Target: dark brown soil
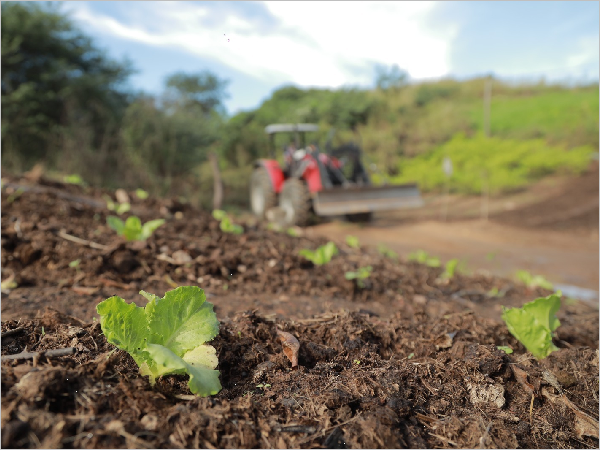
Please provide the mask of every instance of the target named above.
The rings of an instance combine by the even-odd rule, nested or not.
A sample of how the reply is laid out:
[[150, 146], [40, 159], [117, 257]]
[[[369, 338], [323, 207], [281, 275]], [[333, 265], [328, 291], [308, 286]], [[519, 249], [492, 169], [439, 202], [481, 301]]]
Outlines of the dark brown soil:
[[[106, 224], [107, 211], [98, 192], [59, 184], [52, 187], [41, 184], [16, 196], [12, 184], [2, 191], [2, 280], [13, 277], [18, 286], [2, 296], [2, 332], [22, 328], [20, 333], [2, 337], [2, 355], [75, 347], [75, 355], [2, 362], [2, 446], [14, 448], [436, 448], [463, 447], [598, 448], [598, 310], [579, 301], [562, 305], [555, 344], [562, 349], [541, 362], [534, 359], [510, 334], [499, 317], [501, 306], [518, 306], [548, 292], [528, 289], [506, 279], [457, 275], [448, 282], [440, 280], [441, 269], [382, 258], [374, 249], [352, 249], [340, 243], [340, 253], [328, 264], [318, 268], [298, 255], [298, 250], [324, 244], [326, 239], [294, 237], [249, 224], [241, 236], [223, 233], [211, 215], [172, 200], [135, 200], [132, 209], [144, 222], [162, 216], [168, 220], [143, 244], [123, 242]], [[223, 390], [211, 398], [191, 397], [185, 376], [163, 377], [153, 389], [130, 356], [105, 341], [94, 309], [101, 300], [116, 294], [141, 306], [146, 302], [137, 292], [141, 289], [161, 295], [177, 285], [197, 285], [206, 290], [221, 322], [221, 332], [213, 342], [217, 350]], [[299, 369], [293, 371], [275, 338], [277, 328], [291, 333], [300, 340]], [[374, 269], [364, 288], [344, 278], [344, 272], [369, 265]], [[496, 346], [506, 344], [516, 351], [508, 356]], [[72, 237], [93, 242], [94, 249]], [[22, 184], [26, 181], [8, 177], [9, 182]], [[495, 287], [503, 297], [490, 295]], [[77, 268], [68, 264], [79, 259]]]

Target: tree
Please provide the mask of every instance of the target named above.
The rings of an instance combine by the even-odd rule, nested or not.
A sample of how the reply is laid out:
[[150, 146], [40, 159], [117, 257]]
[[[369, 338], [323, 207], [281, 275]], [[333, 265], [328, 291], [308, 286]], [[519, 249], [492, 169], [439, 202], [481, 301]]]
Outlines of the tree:
[[375, 65], [376, 78], [375, 82], [377, 89], [386, 90], [392, 88], [398, 88], [407, 84], [409, 77], [409, 73], [399, 68], [398, 65], [394, 64], [389, 69], [382, 65]]
[[206, 115], [210, 114], [213, 110], [224, 115], [224, 109], [223, 100], [229, 97], [225, 90], [230, 81], [220, 79], [215, 75], [208, 71], [204, 71], [197, 74], [187, 74], [180, 72], [174, 74], [168, 77], [166, 81], [166, 90], [164, 98], [164, 104], [167, 109], [171, 111], [176, 109], [190, 112], [199, 111]]
[[12, 166], [31, 166], [34, 161], [57, 157], [59, 137], [73, 125], [72, 121], [76, 119], [78, 128], [83, 124], [89, 127], [91, 145], [97, 148], [107, 132], [118, 122], [128, 102], [128, 97], [124, 89], [124, 83], [133, 71], [130, 62], [118, 62], [108, 59], [103, 52], [94, 46], [91, 39], [78, 30], [68, 17], [51, 4], [11, 2], [3, 2], [1, 6], [2, 79], [1, 83], [2, 103], [2, 163], [8, 160]]

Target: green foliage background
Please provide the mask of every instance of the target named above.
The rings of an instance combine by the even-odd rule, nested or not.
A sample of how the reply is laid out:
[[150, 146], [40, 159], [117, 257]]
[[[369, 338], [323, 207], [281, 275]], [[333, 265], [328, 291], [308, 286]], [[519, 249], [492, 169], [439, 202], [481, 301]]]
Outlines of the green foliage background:
[[[493, 79], [491, 110], [491, 138], [483, 135], [483, 103], [484, 77], [465, 81], [447, 79], [434, 82], [408, 83], [408, 74], [396, 66], [389, 68], [377, 66], [373, 89], [344, 88], [336, 90], [281, 87], [258, 108], [228, 117], [223, 106], [228, 82], [210, 72], [174, 73], [166, 80], [163, 93], [154, 97], [129, 87], [128, 78], [135, 70], [130, 61], [112, 60], [55, 5], [42, 3], [2, 2], [2, 169], [15, 174], [30, 169], [34, 164], [42, 162], [51, 174], [79, 174], [88, 185], [131, 189], [142, 188], [153, 194], [184, 196], [194, 203], [209, 207], [212, 199], [212, 172], [206, 156], [211, 152], [217, 154], [225, 187], [225, 208], [248, 207], [247, 190], [253, 159], [270, 156], [264, 127], [270, 123], [309, 122], [319, 123], [322, 130], [309, 136], [309, 141], [324, 145], [330, 129], [334, 126], [333, 147], [354, 140], [363, 148], [367, 165], [376, 164], [374, 182], [418, 182], [423, 191], [438, 190], [446, 180], [440, 164], [445, 156], [451, 157], [455, 169], [449, 184], [453, 192], [468, 194], [478, 193], [487, 182], [492, 194], [510, 192], [552, 173], [582, 173], [599, 146], [599, 92], [597, 84], [570, 88], [546, 83], [511, 85]], [[277, 155], [290, 136], [277, 136], [275, 143]]]

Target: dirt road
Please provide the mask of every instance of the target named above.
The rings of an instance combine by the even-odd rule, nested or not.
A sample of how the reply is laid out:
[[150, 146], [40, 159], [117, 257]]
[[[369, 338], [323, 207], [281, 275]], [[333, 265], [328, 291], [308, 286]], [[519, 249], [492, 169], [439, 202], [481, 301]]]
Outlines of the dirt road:
[[586, 175], [573, 179], [548, 179], [517, 195], [491, 200], [489, 204], [489, 221], [479, 219], [480, 198], [450, 198], [448, 222], [440, 221], [442, 198], [434, 196], [428, 197], [424, 208], [391, 214], [379, 214], [373, 222], [366, 226], [337, 221], [320, 224], [307, 230], [308, 234], [343, 240], [345, 235], [356, 235], [362, 244], [375, 245], [382, 243], [406, 258], [410, 252], [421, 249], [445, 261], [458, 257], [471, 269], [485, 270], [502, 277], [512, 277], [517, 270], [526, 270], [533, 274], [544, 275], [550, 282], [577, 286], [598, 291], [599, 282], [598, 247], [598, 167], [596, 163]]
[[456, 258], [465, 261], [467, 268], [477, 268], [499, 276], [512, 277], [516, 270], [522, 269], [546, 277], [550, 282], [574, 285], [589, 289], [598, 289], [598, 235], [580, 236], [554, 231], [534, 231], [495, 223], [474, 220], [470, 221], [447, 223], [432, 221], [407, 224], [385, 225], [376, 222], [367, 227], [339, 222], [326, 223], [314, 227], [309, 231], [315, 235], [334, 239], [346, 235], [357, 236], [362, 244], [375, 245], [382, 243], [405, 258], [413, 251], [421, 249], [432, 255], [439, 256], [443, 262]]

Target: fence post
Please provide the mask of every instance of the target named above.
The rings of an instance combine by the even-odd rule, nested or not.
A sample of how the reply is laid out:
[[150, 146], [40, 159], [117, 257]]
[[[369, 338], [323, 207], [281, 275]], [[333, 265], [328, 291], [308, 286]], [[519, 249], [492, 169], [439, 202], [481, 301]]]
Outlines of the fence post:
[[211, 162], [213, 173], [214, 186], [213, 191], [213, 210], [217, 210], [221, 209], [223, 197], [223, 188], [222, 181], [218, 164], [218, 160], [215, 153], [212, 152], [208, 155]]

